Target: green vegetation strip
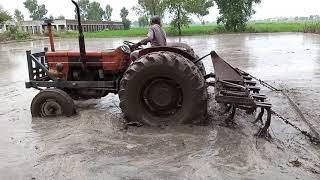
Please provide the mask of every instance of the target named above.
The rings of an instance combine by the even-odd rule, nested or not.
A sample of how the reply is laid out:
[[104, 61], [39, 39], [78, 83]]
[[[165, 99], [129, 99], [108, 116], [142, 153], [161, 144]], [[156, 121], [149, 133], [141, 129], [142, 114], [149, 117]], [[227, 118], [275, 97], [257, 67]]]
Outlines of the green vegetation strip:
[[[284, 32], [298, 32], [315, 33], [320, 34], [320, 21], [308, 21], [304, 22], [302, 21], [300, 22], [254, 22], [248, 23], [246, 28], [245, 33], [261, 33]], [[133, 28], [129, 30], [107, 30], [96, 32], [86, 32], [85, 35], [86, 38], [97, 38], [120, 37], [131, 37], [146, 36], [148, 31], [148, 27], [143, 28]], [[192, 26], [182, 28], [182, 35], [186, 36], [199, 35], [206, 35], [224, 33], [234, 33], [226, 30], [223, 26], [215, 24], [210, 24], [208, 25], [190, 25]], [[20, 32], [15, 29], [13, 29], [5, 33], [0, 33], [0, 42], [11, 41], [18, 41], [32, 39], [36, 39], [40, 37], [31, 37], [26, 33]], [[55, 35], [56, 36], [64, 38], [75, 38], [79, 35], [77, 31], [67, 31], [63, 32], [56, 32]], [[174, 31], [169, 27], [166, 27], [165, 30], [169, 36], [175, 36], [179, 34]]]
[[248, 24], [247, 29], [246, 27], [246, 32], [260, 33], [267, 32], [304, 32], [305, 23], [297, 22], [291, 22], [279, 23], [275, 22], [273, 23], [252, 23]]
[[[107, 30], [96, 32], [85, 32], [84, 34], [86, 38], [96, 38], [117, 37], [130, 37], [145, 36], [148, 32], [148, 28], [146, 27], [144, 28], [132, 28], [128, 30]], [[183, 35], [200, 35], [211, 34], [215, 33], [215, 29], [219, 26], [215, 25], [208, 25], [200, 26], [202, 25], [198, 26], [194, 26], [186, 27], [182, 29]], [[77, 37], [79, 32], [75, 31], [69, 31], [67, 32], [57, 33], [56, 36], [67, 37]], [[169, 36], [173, 36], [177, 35], [177, 32], [174, 32], [170, 27], [166, 27], [165, 30], [168, 35]]]
[[[320, 33], [320, 22], [256, 22], [252, 23], [249, 23], [246, 28], [245, 32], [250, 33], [261, 33], [284, 32], [301, 32]], [[86, 38], [95, 38], [118, 37], [131, 37], [144, 36], [148, 33], [148, 28], [147, 27], [143, 28], [133, 28], [129, 30], [106, 30], [98, 32], [86, 32], [85, 35]], [[186, 27], [182, 28], [182, 35], [188, 36], [195, 35], [206, 35], [222, 33], [232, 33], [228, 31], [222, 26], [214, 24], [209, 25], [198, 25]], [[78, 33], [75, 31], [71, 31], [67, 32], [63, 32], [55, 35], [70, 38], [77, 37]], [[177, 32], [173, 31], [170, 27], [166, 27], [165, 29], [169, 37], [170, 36], [176, 36]]]

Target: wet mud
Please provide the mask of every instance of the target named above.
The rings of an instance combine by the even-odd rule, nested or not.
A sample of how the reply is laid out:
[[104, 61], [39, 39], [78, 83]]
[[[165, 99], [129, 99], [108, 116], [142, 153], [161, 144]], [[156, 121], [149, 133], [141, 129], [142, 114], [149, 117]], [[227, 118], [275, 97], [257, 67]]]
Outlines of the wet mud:
[[[237, 111], [235, 118], [237, 125], [233, 128], [228, 128], [221, 125], [226, 115], [221, 115], [223, 108], [214, 102], [214, 89], [209, 87], [209, 126], [179, 126], [158, 128], [125, 126], [119, 105], [118, 95], [110, 94], [103, 98], [76, 102], [77, 115], [70, 118], [62, 118], [32, 119], [30, 113], [30, 102], [38, 90], [25, 89], [24, 83], [27, 78], [27, 68], [25, 50], [39, 51], [49, 44], [45, 41], [35, 41], [0, 45], [0, 179], [165, 179], [320, 179], [320, 147], [312, 144], [304, 136], [274, 116], [270, 130], [272, 139], [268, 141], [254, 137], [259, 128], [259, 124], [252, 124], [256, 115], [248, 115], [241, 111]], [[276, 87], [288, 90], [290, 96], [313, 126], [320, 132], [319, 111], [320, 73], [320, 35], [293, 33], [280, 33], [278, 34], [236, 34], [192, 37], [170, 38], [170, 42], [179, 41], [189, 43], [200, 56], [214, 50], [229, 63], [265, 80]], [[309, 130], [307, 124], [302, 121], [286, 97], [279, 93], [262, 88], [262, 92], [268, 96], [276, 112], [290, 119], [301, 128]], [[122, 44], [123, 40], [137, 41], [138, 38], [120, 39], [112, 39], [87, 39], [87, 49], [91, 50], [112, 48]], [[56, 49], [77, 49], [77, 39], [72, 40], [56, 40]], [[204, 63], [208, 72], [214, 70], [209, 59], [205, 59]]]

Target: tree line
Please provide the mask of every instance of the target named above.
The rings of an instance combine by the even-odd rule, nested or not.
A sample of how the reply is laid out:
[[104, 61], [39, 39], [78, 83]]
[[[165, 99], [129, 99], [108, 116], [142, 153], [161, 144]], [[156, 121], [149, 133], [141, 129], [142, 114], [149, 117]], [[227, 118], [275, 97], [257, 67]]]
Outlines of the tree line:
[[261, 0], [138, 0], [138, 5], [133, 8], [137, 14], [143, 16], [139, 18], [139, 24], [145, 24], [146, 18], [152, 16], [157, 15], [163, 17], [166, 12], [168, 13], [171, 18], [171, 27], [175, 30], [181, 35], [181, 28], [189, 25], [191, 21], [190, 15], [196, 15], [202, 22], [205, 22], [203, 18], [209, 14], [209, 9], [215, 5], [216, 5], [219, 10], [219, 16], [217, 19], [217, 24], [223, 24], [228, 31], [241, 31], [245, 30], [246, 23], [255, 12], [252, 6], [261, 2]]
[[[253, 5], [261, 2], [261, 0], [139, 0], [136, 6], [131, 9], [140, 16], [138, 20], [140, 26], [145, 26], [149, 24], [149, 17], [157, 15], [161, 17], [167, 15], [171, 18], [170, 26], [181, 35], [181, 29], [188, 26], [191, 22], [191, 16], [194, 15], [198, 17], [204, 23], [204, 17], [208, 15], [210, 7], [217, 6], [220, 16], [216, 19], [218, 24], [223, 24], [226, 29], [230, 31], [244, 31], [246, 23], [255, 12], [253, 8]], [[79, 8], [80, 6], [82, 20], [105, 20], [110, 21], [112, 15], [113, 9], [109, 4], [102, 8], [99, 2], [86, 0], [78, 0]], [[44, 18], [48, 12], [44, 4], [40, 4], [35, 0], [25, 0], [23, 3], [25, 8], [29, 11], [30, 18], [34, 20], [40, 20]], [[129, 10], [124, 7], [120, 11], [120, 16], [124, 25], [125, 29], [130, 29], [131, 22], [128, 18]], [[8, 12], [0, 9], [0, 23], [11, 18]], [[24, 18], [22, 13], [17, 8], [14, 13], [14, 19], [18, 22], [23, 21]], [[63, 15], [58, 17], [58, 19], [64, 19]]]

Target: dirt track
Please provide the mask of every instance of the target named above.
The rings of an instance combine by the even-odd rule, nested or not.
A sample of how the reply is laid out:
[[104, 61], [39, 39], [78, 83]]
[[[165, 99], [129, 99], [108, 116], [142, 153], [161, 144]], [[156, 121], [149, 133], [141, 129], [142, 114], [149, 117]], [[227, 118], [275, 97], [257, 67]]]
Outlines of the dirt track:
[[[13, 44], [0, 45], [0, 136], [0, 179], [167, 179], [320, 179], [320, 148], [311, 144], [304, 136], [274, 117], [270, 132], [273, 138], [270, 142], [253, 137], [259, 127], [250, 123], [255, 118], [240, 111], [236, 114], [237, 125], [234, 130], [219, 125], [225, 116], [219, 116], [221, 110], [213, 98], [213, 89], [208, 89], [211, 96], [209, 107], [210, 117], [210, 125], [205, 127], [191, 126], [168, 127], [162, 128], [138, 127], [130, 127], [126, 130], [122, 123], [124, 121], [118, 106], [119, 101], [116, 95], [111, 94], [101, 99], [77, 102], [78, 115], [71, 118], [39, 119], [32, 119], [29, 110], [30, 102], [37, 91], [24, 89], [24, 82], [27, 78], [25, 55], [26, 48], [37, 52], [49, 44], [45, 41], [38, 41]], [[280, 88], [288, 89], [290, 97], [296, 102], [306, 117], [319, 132], [320, 130], [319, 114], [320, 110], [319, 102], [320, 82], [320, 36], [309, 34], [281, 33], [277, 34], [236, 34], [198, 37], [182, 37], [181, 41], [189, 43], [200, 56], [214, 49], [231, 64], [251, 73]], [[301, 127], [307, 129], [308, 127], [299, 117], [282, 94], [263, 89], [263, 93], [267, 94], [274, 106], [274, 110], [284, 116], [288, 117]], [[87, 49], [103, 49], [119, 46], [123, 39], [91, 39], [87, 41]], [[57, 41], [56, 49], [77, 49], [77, 44], [76, 40]], [[212, 70], [210, 60], [206, 58], [205, 63], [208, 72]], [[169, 41], [179, 41], [175, 37]], [[128, 39], [134, 42], [138, 39]]]

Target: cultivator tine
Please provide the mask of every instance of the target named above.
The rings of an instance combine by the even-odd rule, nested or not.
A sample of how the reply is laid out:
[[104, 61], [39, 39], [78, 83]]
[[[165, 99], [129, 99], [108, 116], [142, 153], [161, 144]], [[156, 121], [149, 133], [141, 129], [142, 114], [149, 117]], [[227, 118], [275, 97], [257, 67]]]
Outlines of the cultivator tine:
[[221, 112], [221, 115], [225, 114], [229, 112], [230, 112], [230, 111], [232, 107], [232, 106], [228, 104], [224, 104], [226, 109], [225, 110], [222, 114]]
[[231, 108], [231, 113], [229, 115], [225, 120], [225, 122], [224, 120], [225, 124], [229, 126], [235, 124], [234, 119], [234, 118], [236, 111], [236, 105], [231, 105], [230, 108], [231, 106], [230, 110]]
[[[259, 94], [261, 89], [256, 86], [257, 82], [252, 80], [253, 78], [247, 73], [239, 69], [233, 67], [217, 55], [217, 53], [213, 51], [211, 54], [212, 61], [214, 68], [215, 72], [205, 76], [206, 79], [211, 78], [215, 78], [215, 82], [208, 85], [213, 85], [215, 88], [215, 99], [218, 101], [216, 102], [225, 104], [226, 108], [224, 113], [228, 113], [231, 109], [231, 112], [225, 120], [226, 125], [234, 124], [234, 118], [237, 108], [239, 109], [246, 110], [246, 113], [251, 114], [258, 108], [261, 108], [256, 120], [253, 123], [261, 122], [262, 125], [264, 125], [257, 134], [257, 136], [264, 137], [269, 137], [268, 130], [271, 123], [271, 104], [265, 102], [267, 98], [265, 95]], [[266, 111], [267, 113], [267, 118], [265, 122], [263, 121], [263, 117]]]
[[265, 138], [269, 138], [271, 137], [269, 133], [268, 132], [268, 128], [270, 127], [271, 123], [271, 108], [270, 108], [268, 109], [267, 110], [267, 119], [265, 124], [263, 128], [260, 129], [256, 135], [256, 136]]
[[256, 117], [256, 120], [252, 123], [255, 124], [259, 122], [263, 125], [264, 124], [262, 118], [264, 114], [264, 108], [261, 108], [260, 114], [259, 112], [257, 119]]

